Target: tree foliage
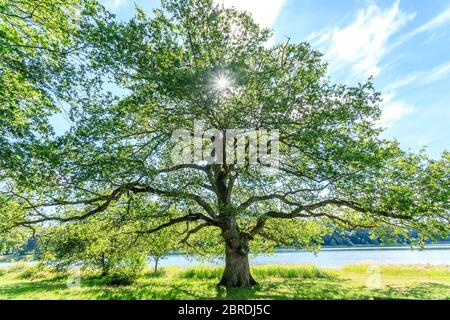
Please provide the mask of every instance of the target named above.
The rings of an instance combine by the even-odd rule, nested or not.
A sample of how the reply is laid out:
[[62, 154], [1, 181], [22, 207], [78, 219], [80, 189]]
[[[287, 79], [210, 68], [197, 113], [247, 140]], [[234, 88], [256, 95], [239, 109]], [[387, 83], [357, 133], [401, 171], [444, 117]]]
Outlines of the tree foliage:
[[[44, 228], [40, 233], [40, 248], [45, 254], [41, 257], [45, 261], [50, 261], [57, 264], [61, 268], [66, 268], [75, 265], [81, 265], [84, 269], [100, 271], [103, 276], [120, 273], [138, 274], [146, 264], [149, 256], [160, 258], [166, 255], [168, 251], [175, 248], [178, 231], [173, 228], [166, 228], [154, 234], [147, 235], [141, 231], [152, 226], [157, 226], [164, 223], [174, 212], [168, 211], [162, 212], [162, 208], [155, 204], [146, 204], [145, 206], [129, 208], [127, 203], [121, 203], [92, 218], [75, 223]], [[67, 216], [75, 213], [66, 212]]]
[[38, 1], [28, 0], [18, 1], [0, 0], [0, 168], [0, 174], [5, 175], [7, 169], [19, 175], [36, 153], [45, 151], [39, 148], [45, 139], [52, 135], [53, 130], [47, 119], [52, 115], [61, 111], [65, 97], [72, 96], [74, 92], [76, 74], [74, 70], [75, 58], [80, 52], [80, 28], [100, 13], [101, 9], [94, 0], [62, 0], [57, 2], [48, 0]]
[[[419, 231], [422, 239], [449, 235], [450, 155], [446, 152], [440, 160], [429, 159], [424, 152], [417, 154], [402, 151], [397, 142], [383, 139], [376, 121], [381, 113], [379, 106], [381, 98], [370, 80], [353, 86], [333, 84], [327, 77], [326, 66], [321, 54], [306, 43], [284, 43], [267, 47], [270, 32], [257, 26], [249, 15], [217, 5], [211, 0], [163, 0], [161, 9], [156, 9], [149, 18], [140, 10], [129, 22], [119, 22], [108, 17], [96, 20], [81, 31], [85, 54], [77, 72], [86, 75], [79, 84], [85, 94], [71, 96], [73, 126], [70, 132], [49, 146], [44, 178], [36, 178], [40, 187], [28, 188], [34, 181], [16, 185], [13, 193], [26, 197], [28, 202], [26, 219], [13, 222], [13, 226], [32, 226], [51, 222], [75, 224], [63, 228], [77, 228], [105, 213], [111, 207], [127, 198], [128, 206], [122, 207], [125, 217], [136, 203], [156, 201], [176, 213], [156, 227], [151, 221], [159, 222], [157, 217], [147, 217], [139, 229], [149, 235], [172, 226], [188, 224], [183, 241], [188, 247], [202, 232], [211, 236], [197, 243], [225, 242], [226, 266], [221, 285], [242, 286], [255, 284], [248, 267], [248, 255], [252, 242], [265, 244], [292, 243], [313, 249], [320, 244], [320, 238], [331, 224], [341, 228], [371, 228], [375, 233], [404, 234], [411, 228]], [[194, 121], [203, 121], [206, 129], [216, 129], [224, 133], [227, 128], [278, 129], [280, 137], [279, 168], [270, 170], [262, 163], [251, 165], [234, 163], [210, 164], [199, 161], [188, 164], [173, 164], [170, 157], [175, 143], [170, 136], [179, 128], [193, 129]], [[124, 90], [124, 96], [114, 99], [105, 89], [110, 82]], [[230, 86], [219, 91], [214, 85], [215, 78], [225, 74], [230, 80]], [[57, 207], [53, 213], [42, 211], [42, 207]], [[27, 166], [28, 170], [43, 170], [39, 167]]]

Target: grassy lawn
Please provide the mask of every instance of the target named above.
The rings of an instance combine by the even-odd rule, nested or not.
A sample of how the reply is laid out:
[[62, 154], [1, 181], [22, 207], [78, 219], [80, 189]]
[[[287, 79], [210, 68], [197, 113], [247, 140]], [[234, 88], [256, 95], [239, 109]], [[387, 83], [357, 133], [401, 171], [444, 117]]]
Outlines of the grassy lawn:
[[[222, 268], [200, 266], [187, 269], [172, 267], [162, 269], [159, 273], [155, 274], [148, 270], [134, 284], [126, 286], [113, 286], [105, 284], [102, 279], [94, 275], [83, 275], [81, 279], [81, 288], [67, 288], [65, 276], [37, 270], [21, 264], [0, 269], [0, 299], [375, 299], [395, 298], [408, 299], [450, 299], [450, 267], [424, 266], [380, 266], [379, 269], [362, 265], [350, 266], [337, 270], [318, 269], [311, 266], [292, 265], [286, 266], [257, 266], [253, 268], [253, 273], [260, 285], [253, 288], [228, 290], [216, 287]], [[368, 282], [374, 284], [371, 288], [367, 287]]]

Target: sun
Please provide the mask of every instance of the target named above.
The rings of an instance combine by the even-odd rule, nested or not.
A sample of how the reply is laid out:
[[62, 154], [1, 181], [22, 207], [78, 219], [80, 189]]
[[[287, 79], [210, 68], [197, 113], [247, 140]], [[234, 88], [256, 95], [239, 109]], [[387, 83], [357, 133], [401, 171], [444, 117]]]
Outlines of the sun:
[[222, 92], [227, 91], [230, 87], [231, 89], [232, 83], [231, 78], [226, 74], [224, 73], [222, 73], [217, 76], [214, 79], [213, 85], [215, 90]]

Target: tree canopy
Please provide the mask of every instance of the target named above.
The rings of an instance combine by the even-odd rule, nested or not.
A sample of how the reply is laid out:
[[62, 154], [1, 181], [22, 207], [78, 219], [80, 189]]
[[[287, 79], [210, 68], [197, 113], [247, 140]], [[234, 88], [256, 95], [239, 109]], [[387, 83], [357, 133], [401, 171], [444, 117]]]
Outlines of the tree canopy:
[[[37, 225], [89, 222], [119, 203], [127, 203], [124, 210], [138, 203], [155, 201], [178, 212], [175, 216], [161, 213], [165, 220], [158, 225], [145, 226], [137, 232], [155, 233], [167, 227], [188, 224], [183, 237], [184, 242], [207, 229], [225, 246], [226, 268], [220, 284], [230, 287], [251, 285], [255, 283], [250, 273], [248, 258], [250, 241], [273, 243], [296, 243], [308, 248], [316, 247], [328, 227], [371, 228], [375, 234], [406, 235], [411, 228], [419, 231], [422, 239], [447, 237], [449, 231], [450, 153], [444, 152], [440, 160], [429, 159], [424, 151], [417, 154], [402, 151], [397, 142], [384, 139], [376, 122], [380, 115], [380, 93], [375, 90], [371, 80], [352, 86], [332, 83], [327, 76], [326, 63], [319, 52], [312, 49], [308, 43], [285, 43], [267, 46], [271, 31], [260, 28], [248, 14], [225, 8], [211, 0], [162, 0], [162, 9], [156, 9], [150, 17], [138, 9], [136, 16], [128, 22], [119, 22], [108, 16], [96, 20], [81, 29], [80, 40], [85, 45], [77, 67], [79, 94], [71, 95], [73, 128], [67, 134], [48, 143], [36, 166], [27, 162], [30, 179], [17, 182], [7, 191], [14, 196], [26, 199], [25, 214], [19, 219], [10, 219], [9, 229], [18, 226], [33, 228]], [[193, 130], [195, 121], [202, 121], [206, 129], [215, 129], [224, 134], [227, 129], [279, 130], [279, 167], [272, 168], [264, 163], [205, 163], [204, 159], [190, 163], [174, 164], [171, 155], [175, 144], [172, 133], [181, 128]], [[123, 95], [115, 98], [106, 90], [111, 83], [123, 90]], [[218, 89], [217, 79], [227, 79]]]

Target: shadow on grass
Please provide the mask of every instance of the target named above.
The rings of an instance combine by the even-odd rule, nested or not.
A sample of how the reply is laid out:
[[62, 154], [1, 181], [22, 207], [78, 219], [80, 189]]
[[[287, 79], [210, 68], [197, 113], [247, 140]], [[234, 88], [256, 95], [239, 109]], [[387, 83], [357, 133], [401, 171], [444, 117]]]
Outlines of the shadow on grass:
[[39, 280], [22, 282], [20, 283], [8, 284], [0, 286], [0, 296], [1, 296], [7, 299], [15, 299], [20, 298], [27, 295], [40, 296], [38, 295], [59, 290], [63, 290], [67, 288], [63, 278], [52, 278], [54, 279]]
[[349, 298], [349, 290], [342, 285], [342, 279], [340, 282], [301, 280], [294, 281], [290, 280], [277, 281], [273, 282], [266, 281], [259, 285], [250, 288], [228, 289], [222, 287], [218, 287], [211, 281], [205, 284], [195, 286], [188, 282], [179, 282], [163, 285], [148, 284], [129, 287], [123, 287], [118, 290], [112, 290], [108, 288], [99, 293], [98, 299], [139, 299], [190, 300], [190, 299], [199, 300], [215, 299], [220, 300], [247, 300], [262, 299], [275, 300], [298, 299], [326, 299], [353, 298], [366, 299], [370, 297], [361, 295], [356, 296], [355, 291], [351, 292]]
[[[252, 288], [230, 289], [218, 288], [216, 298], [219, 299], [234, 300], [238, 299], [251, 300], [255, 299], [272, 300], [300, 300], [317, 299], [321, 300], [326, 299], [342, 299], [347, 297], [350, 291], [341, 283], [335, 281], [307, 280], [285, 281], [287, 280], [279, 282], [270, 282], [266, 281]], [[355, 292], [352, 292], [352, 296], [355, 297]], [[360, 298], [365, 298], [361, 296]]]
[[422, 300], [433, 299], [450, 299], [450, 285], [435, 283], [420, 283], [412, 286], [404, 287], [396, 287], [388, 286], [383, 290], [374, 290], [376, 293], [376, 298], [380, 299], [418, 299]]
[[[111, 286], [105, 285], [96, 277], [83, 278], [81, 296], [77, 296], [82, 299], [121, 300], [151, 299], [178, 300], [196, 299], [201, 300], [211, 299], [226, 300], [233, 300], [237, 299], [248, 300], [258, 299], [279, 300], [299, 299], [303, 300], [312, 299], [433, 299], [450, 298], [450, 285], [435, 283], [421, 283], [407, 287], [387, 287], [376, 290], [370, 290], [362, 286], [351, 286], [350, 280], [342, 278], [324, 279], [269, 279], [260, 281], [260, 284], [252, 288], [226, 289], [222, 287], [216, 287], [216, 279], [202, 280], [197, 281], [173, 278], [167, 278], [155, 275], [147, 275], [137, 283], [127, 286]], [[50, 279], [22, 282], [0, 286], [0, 296], [7, 299], [27, 298], [54, 295], [54, 299], [66, 299], [71, 297], [71, 292], [66, 286], [64, 277]]]

